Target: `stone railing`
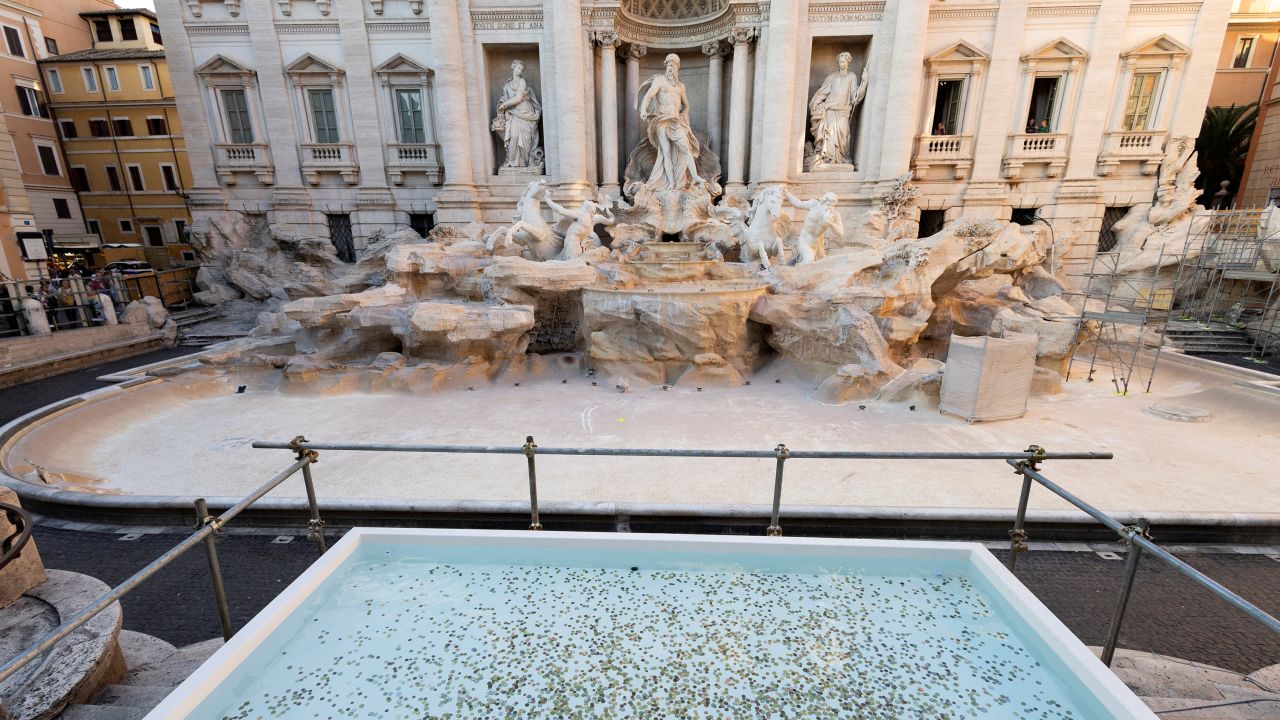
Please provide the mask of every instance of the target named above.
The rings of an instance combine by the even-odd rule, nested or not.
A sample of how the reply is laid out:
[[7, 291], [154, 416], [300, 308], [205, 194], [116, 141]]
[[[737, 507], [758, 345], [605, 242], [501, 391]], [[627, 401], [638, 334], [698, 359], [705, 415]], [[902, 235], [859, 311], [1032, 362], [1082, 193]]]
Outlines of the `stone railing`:
[[265, 185], [274, 184], [274, 169], [269, 148], [265, 143], [250, 143], [248, 144], [215, 144], [217, 172], [222, 183], [229, 185], [236, 184], [238, 173], [252, 173]]
[[393, 143], [388, 145], [387, 170], [390, 181], [396, 185], [403, 185], [405, 173], [424, 173], [431, 184], [441, 183], [443, 170], [439, 146], [433, 143], [417, 144]]
[[1021, 175], [1022, 167], [1028, 163], [1045, 164], [1047, 177], [1057, 177], [1065, 167], [1067, 159], [1068, 134], [1062, 133], [1023, 133], [1010, 135], [1003, 164], [1003, 171], [1006, 179], [1016, 179]]
[[313, 186], [319, 183], [319, 177], [321, 172], [337, 172], [347, 184], [352, 185], [358, 183], [359, 169], [355, 160], [353, 143], [348, 142], [337, 143], [304, 143], [299, 145], [301, 160], [301, 169], [304, 180]]
[[952, 166], [954, 179], [964, 179], [972, 167], [973, 149], [973, 139], [971, 135], [922, 135], [917, 137], [915, 158], [913, 164], [918, 177], [923, 177], [928, 168], [935, 165]]
[[1105, 176], [1112, 173], [1122, 161], [1140, 161], [1141, 173], [1149, 175], [1157, 172], [1164, 155], [1164, 146], [1167, 132], [1162, 130], [1143, 130], [1141, 131], [1111, 131], [1104, 134], [1103, 144], [1098, 160], [1097, 174]]

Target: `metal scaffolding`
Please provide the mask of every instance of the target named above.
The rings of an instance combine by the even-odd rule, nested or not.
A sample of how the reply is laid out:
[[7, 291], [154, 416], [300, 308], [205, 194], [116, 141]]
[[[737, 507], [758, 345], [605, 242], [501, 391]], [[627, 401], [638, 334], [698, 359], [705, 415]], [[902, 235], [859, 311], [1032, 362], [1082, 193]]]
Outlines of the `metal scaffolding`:
[[1209, 339], [1245, 332], [1245, 357], [1263, 363], [1267, 356], [1280, 350], [1280, 314], [1276, 311], [1280, 302], [1280, 232], [1268, 231], [1268, 225], [1280, 226], [1280, 223], [1267, 223], [1269, 210], [1252, 209], [1213, 212], [1205, 222], [1193, 224], [1187, 241], [1188, 252], [1180, 264], [1177, 283], [1179, 311], [1177, 317], [1181, 327], [1196, 327]]
[[1083, 291], [1071, 295], [1082, 296], [1081, 313], [1068, 366], [1068, 380], [1076, 362], [1084, 362], [1075, 351], [1092, 343], [1087, 379], [1092, 383], [1099, 368], [1110, 368], [1112, 383], [1118, 395], [1127, 395], [1133, 388], [1149, 393], [1159, 357], [1164, 326], [1168, 321], [1177, 283], [1161, 282], [1160, 275], [1163, 268], [1181, 264], [1180, 257], [1169, 253], [1161, 246], [1154, 265], [1139, 273], [1123, 272], [1120, 252], [1099, 252], [1095, 254], [1088, 271], [1078, 276], [1083, 278]]

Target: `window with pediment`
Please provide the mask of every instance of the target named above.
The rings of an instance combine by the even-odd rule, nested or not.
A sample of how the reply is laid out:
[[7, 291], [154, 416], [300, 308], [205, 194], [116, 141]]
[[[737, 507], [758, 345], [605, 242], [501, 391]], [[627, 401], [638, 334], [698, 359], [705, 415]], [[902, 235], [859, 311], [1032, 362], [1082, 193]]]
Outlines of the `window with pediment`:
[[1171, 37], [1163, 34], [1121, 55], [1121, 94], [1113, 111], [1111, 127], [1128, 132], [1148, 131], [1162, 129], [1166, 124], [1167, 97], [1171, 88], [1175, 87], [1189, 48]]
[[402, 53], [398, 53], [374, 69], [380, 85], [379, 101], [383, 123], [383, 137], [387, 139], [387, 170], [392, 182], [399, 185], [404, 183], [406, 173], [423, 172], [433, 183], [440, 182], [442, 172], [436, 135], [434, 113], [434, 72], [423, 64]]
[[1025, 110], [1016, 118], [1019, 125], [1014, 131], [1026, 134], [1064, 134], [1069, 132], [1087, 53], [1078, 45], [1064, 38], [1060, 38], [1022, 57], [1023, 70], [1021, 107]]

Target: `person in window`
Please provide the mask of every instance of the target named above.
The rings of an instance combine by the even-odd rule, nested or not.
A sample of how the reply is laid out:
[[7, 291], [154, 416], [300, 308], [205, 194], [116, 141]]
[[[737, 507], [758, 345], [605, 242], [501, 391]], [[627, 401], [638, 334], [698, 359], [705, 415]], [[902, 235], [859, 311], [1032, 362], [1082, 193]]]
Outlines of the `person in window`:
[[1042, 119], [1038, 127], [1038, 133], [1051, 133], [1052, 131], [1050, 127], [1047, 119]]
[[1038, 132], [1038, 123], [1034, 117], [1029, 117], [1026, 128], [1026, 133], [1030, 134]]
[[937, 136], [941, 136], [951, 134], [947, 132], [944, 122], [938, 122], [935, 127], [933, 131], [933, 135]]

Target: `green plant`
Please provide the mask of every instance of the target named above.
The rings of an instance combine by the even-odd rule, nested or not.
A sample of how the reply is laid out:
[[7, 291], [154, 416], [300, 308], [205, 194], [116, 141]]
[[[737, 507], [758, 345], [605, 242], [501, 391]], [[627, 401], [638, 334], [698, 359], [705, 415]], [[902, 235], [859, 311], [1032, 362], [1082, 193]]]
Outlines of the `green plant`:
[[1258, 114], [1257, 102], [1242, 106], [1212, 107], [1207, 109], [1196, 145], [1200, 174], [1199, 183], [1202, 193], [1198, 202], [1208, 208], [1224, 180], [1229, 182], [1228, 191], [1234, 194], [1238, 190]]

